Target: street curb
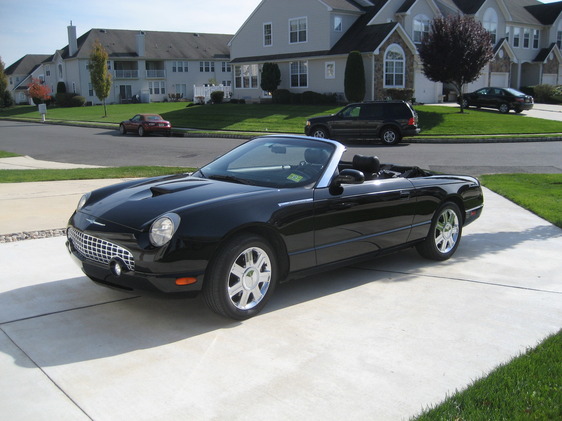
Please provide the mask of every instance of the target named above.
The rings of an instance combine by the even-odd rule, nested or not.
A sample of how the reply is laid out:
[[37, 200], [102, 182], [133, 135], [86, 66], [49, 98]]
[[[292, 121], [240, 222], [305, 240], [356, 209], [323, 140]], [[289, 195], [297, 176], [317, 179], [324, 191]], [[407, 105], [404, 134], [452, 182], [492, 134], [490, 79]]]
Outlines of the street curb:
[[[533, 136], [517, 136], [513, 137], [501, 135], [483, 138], [484, 137], [470, 137], [466, 138], [448, 137], [426, 138], [422, 136], [402, 139], [402, 143], [452, 144], [497, 143], [547, 142], [555, 142], [562, 141], [562, 133], [543, 137]], [[182, 130], [183, 132], [172, 131], [172, 136], [177, 137], [220, 138], [243, 139], [250, 139], [259, 136], [278, 134], [284, 134], [271, 132], [240, 133], [236, 132], [231, 133], [227, 132], [209, 132], [201, 133], [182, 128], [178, 128], [174, 130]], [[17, 121], [31, 123], [72, 126], [77, 127], [94, 128], [118, 130], [118, 123], [103, 123], [83, 122], [61, 121], [48, 121], [43, 122], [29, 119], [22, 119], [6, 117], [1, 117], [0, 120]], [[287, 133], [290, 135], [302, 135], [297, 133]]]

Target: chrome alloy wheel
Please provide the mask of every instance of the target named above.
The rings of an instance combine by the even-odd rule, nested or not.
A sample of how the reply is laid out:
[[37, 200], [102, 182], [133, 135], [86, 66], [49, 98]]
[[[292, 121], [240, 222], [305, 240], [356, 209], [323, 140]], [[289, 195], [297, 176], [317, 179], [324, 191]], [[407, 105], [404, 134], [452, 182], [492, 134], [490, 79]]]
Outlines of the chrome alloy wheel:
[[270, 286], [271, 280], [271, 264], [270, 259], [266, 252], [262, 249], [257, 247], [250, 247], [242, 252], [235, 260], [230, 270], [228, 285], [228, 296], [232, 304], [237, 308], [241, 310], [247, 310], [252, 308], [259, 304], [265, 296]]
[[437, 249], [444, 254], [450, 252], [455, 246], [459, 237], [459, 220], [457, 214], [451, 209], [445, 209], [438, 219], [435, 228], [435, 244]]

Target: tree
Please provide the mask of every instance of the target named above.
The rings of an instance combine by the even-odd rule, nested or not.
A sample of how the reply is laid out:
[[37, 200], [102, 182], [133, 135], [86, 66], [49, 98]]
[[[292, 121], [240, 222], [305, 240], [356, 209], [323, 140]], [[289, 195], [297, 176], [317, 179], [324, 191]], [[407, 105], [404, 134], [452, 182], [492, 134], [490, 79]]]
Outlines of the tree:
[[13, 105], [13, 101], [10, 93], [7, 88], [8, 86], [8, 81], [5, 72], [4, 62], [0, 59], [0, 108], [7, 107]]
[[281, 82], [281, 76], [279, 66], [275, 63], [267, 63], [266, 61], [263, 65], [261, 76], [261, 81], [260, 86], [262, 90], [267, 92], [271, 92], [275, 91]]
[[28, 88], [27, 95], [33, 99], [33, 101], [36, 105], [48, 100], [51, 98], [51, 92], [50, 87], [44, 84], [41, 80], [36, 78], [32, 78], [32, 82], [27, 85]]
[[362, 54], [358, 51], [353, 51], [349, 53], [347, 60], [344, 77], [344, 90], [346, 98], [351, 102], [359, 102], [364, 100], [366, 90], [365, 75]]
[[90, 53], [89, 67], [92, 85], [97, 97], [102, 101], [104, 108], [104, 116], [107, 118], [106, 99], [109, 95], [112, 83], [111, 76], [107, 69], [108, 54], [100, 42], [96, 39], [91, 55]]
[[432, 21], [430, 33], [423, 40], [418, 52], [423, 66], [423, 73], [432, 81], [450, 84], [456, 89], [460, 98], [461, 108], [461, 113], [463, 112], [462, 95], [463, 86], [476, 80], [480, 75], [482, 68], [493, 58], [493, 52], [491, 35], [483, 26], [472, 17], [456, 15], [447, 17], [438, 17]]

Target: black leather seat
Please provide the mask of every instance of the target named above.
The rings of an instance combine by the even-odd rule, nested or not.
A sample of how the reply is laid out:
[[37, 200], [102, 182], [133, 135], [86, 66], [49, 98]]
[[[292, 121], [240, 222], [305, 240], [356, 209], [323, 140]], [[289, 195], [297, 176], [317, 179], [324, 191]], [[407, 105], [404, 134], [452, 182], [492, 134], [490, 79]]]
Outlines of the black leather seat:
[[377, 177], [378, 173], [380, 170], [380, 162], [378, 157], [372, 156], [356, 155], [353, 157], [352, 164], [353, 168], [360, 171], [364, 173], [366, 180], [371, 180]]

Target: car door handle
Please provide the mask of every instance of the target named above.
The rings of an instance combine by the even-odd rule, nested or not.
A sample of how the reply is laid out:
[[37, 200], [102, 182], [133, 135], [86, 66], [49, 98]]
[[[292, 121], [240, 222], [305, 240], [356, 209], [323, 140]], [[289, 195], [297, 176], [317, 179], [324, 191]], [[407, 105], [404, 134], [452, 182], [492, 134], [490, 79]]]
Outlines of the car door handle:
[[409, 198], [411, 195], [411, 191], [407, 190], [403, 190], [401, 191], [400, 192], [400, 198]]

